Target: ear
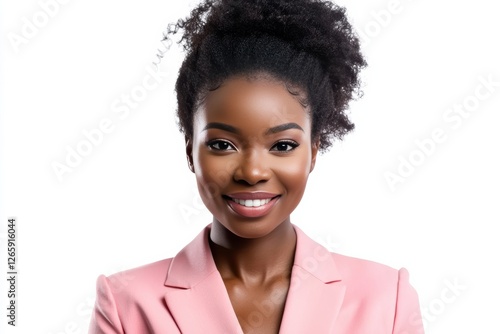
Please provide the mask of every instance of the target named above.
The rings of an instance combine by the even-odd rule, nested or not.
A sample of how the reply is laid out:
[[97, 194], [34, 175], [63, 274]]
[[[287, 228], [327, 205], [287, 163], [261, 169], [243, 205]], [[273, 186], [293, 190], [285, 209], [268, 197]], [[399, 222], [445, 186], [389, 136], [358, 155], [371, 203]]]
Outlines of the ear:
[[320, 144], [320, 140], [318, 139], [313, 142], [311, 148], [311, 154], [312, 152], [311, 160], [310, 173], [312, 172], [315, 166], [316, 160], [317, 155]]
[[186, 136], [185, 135], [186, 152], [186, 156], [189, 169], [194, 173], [194, 168], [192, 152], [192, 139], [191, 139]]

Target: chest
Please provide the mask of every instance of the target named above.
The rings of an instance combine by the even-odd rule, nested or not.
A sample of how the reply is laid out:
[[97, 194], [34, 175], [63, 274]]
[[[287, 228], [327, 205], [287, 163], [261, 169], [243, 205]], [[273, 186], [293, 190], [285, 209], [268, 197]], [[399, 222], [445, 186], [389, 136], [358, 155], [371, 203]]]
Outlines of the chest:
[[279, 333], [280, 326], [284, 311], [287, 295], [289, 288], [289, 279], [279, 279], [266, 284], [259, 284], [245, 285], [240, 282], [230, 281], [224, 282], [233, 308], [239, 323], [244, 333], [259, 334], [275, 334]]

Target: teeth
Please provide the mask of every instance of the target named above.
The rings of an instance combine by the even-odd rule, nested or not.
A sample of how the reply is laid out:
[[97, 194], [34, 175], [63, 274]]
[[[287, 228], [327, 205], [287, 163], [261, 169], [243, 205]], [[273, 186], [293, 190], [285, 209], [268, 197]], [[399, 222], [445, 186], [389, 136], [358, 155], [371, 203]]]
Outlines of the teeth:
[[268, 198], [270, 199], [257, 199], [251, 200], [249, 199], [247, 200], [233, 199], [235, 202], [241, 205], [243, 205], [247, 207], [256, 207], [264, 205], [268, 203], [272, 199]]

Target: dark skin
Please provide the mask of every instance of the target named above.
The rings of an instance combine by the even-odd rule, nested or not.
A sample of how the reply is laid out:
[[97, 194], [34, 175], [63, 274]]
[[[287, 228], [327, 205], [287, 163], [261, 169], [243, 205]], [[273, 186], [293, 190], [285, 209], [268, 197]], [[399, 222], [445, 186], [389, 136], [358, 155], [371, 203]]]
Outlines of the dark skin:
[[[298, 98], [289, 92], [285, 84], [265, 74], [253, 78], [237, 77], [228, 79], [217, 89], [208, 94], [194, 116], [193, 138], [186, 138], [186, 151], [190, 168], [196, 176], [199, 192], [204, 203], [213, 215], [213, 219], [209, 243], [215, 263], [226, 287], [233, 308], [244, 333], [278, 333], [285, 306], [295, 253], [296, 235], [290, 220], [290, 215], [302, 198], [309, 174], [314, 168], [319, 142], [311, 140], [311, 124], [307, 109], [300, 103]], [[270, 209], [258, 216], [233, 209], [237, 204], [226, 196], [243, 192], [251, 193], [264, 192], [275, 195], [276, 199], [269, 205]]]
[[290, 282], [290, 277], [295, 247], [295, 231], [289, 229], [290, 224], [284, 224], [265, 237], [256, 239], [242, 239], [229, 232], [222, 232], [225, 240], [234, 247], [228, 248], [223, 247], [211, 242], [211, 249], [216, 264], [225, 284], [230, 299], [244, 333], [278, 333], [283, 313]]

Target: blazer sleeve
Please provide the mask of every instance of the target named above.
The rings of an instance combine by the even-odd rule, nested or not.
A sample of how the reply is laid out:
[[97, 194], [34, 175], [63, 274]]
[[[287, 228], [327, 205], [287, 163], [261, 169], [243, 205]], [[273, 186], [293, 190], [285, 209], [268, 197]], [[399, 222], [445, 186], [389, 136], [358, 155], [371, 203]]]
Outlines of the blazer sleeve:
[[424, 330], [423, 325], [418, 297], [416, 290], [409, 284], [409, 273], [404, 267], [399, 270], [398, 288], [393, 330], [393, 334], [424, 334]]
[[112, 290], [109, 285], [107, 277], [101, 274], [97, 279], [96, 288], [96, 299], [90, 322], [89, 330], [89, 334], [125, 334], [119, 317], [118, 312]]

